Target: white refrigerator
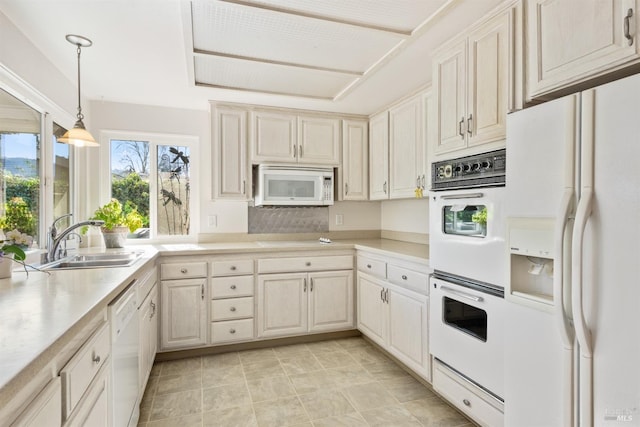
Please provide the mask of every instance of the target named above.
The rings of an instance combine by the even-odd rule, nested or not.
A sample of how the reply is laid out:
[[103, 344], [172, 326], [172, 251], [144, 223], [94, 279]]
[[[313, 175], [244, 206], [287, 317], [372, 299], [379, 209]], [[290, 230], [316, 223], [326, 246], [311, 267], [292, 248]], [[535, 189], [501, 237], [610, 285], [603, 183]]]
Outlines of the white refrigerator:
[[601, 86], [511, 114], [507, 117], [507, 166], [505, 214], [507, 221], [507, 274], [505, 328], [505, 427], [571, 427], [640, 426], [640, 74]]

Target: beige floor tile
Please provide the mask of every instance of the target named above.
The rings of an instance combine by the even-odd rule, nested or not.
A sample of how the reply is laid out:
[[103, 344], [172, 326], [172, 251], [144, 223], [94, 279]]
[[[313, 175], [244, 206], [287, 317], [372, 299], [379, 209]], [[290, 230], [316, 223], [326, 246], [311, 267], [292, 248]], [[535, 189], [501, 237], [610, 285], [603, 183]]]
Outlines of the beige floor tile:
[[249, 406], [236, 407], [207, 412], [203, 413], [203, 427], [257, 427], [257, 422], [253, 408], [250, 404]]
[[233, 407], [246, 406], [251, 404], [251, 399], [246, 384], [241, 383], [203, 389], [203, 411], [205, 412], [229, 408]]
[[240, 358], [237, 352], [228, 353], [218, 354], [214, 355], [202, 356], [202, 366], [203, 370], [210, 369], [215, 369], [226, 368], [240, 365]]
[[140, 413], [138, 423], [138, 425], [142, 424], [146, 424], [146, 423], [149, 419], [149, 417], [151, 413], [151, 405], [142, 407], [141, 405], [140, 409]]
[[377, 350], [371, 347], [355, 347], [347, 350], [351, 356], [359, 363], [364, 365], [365, 364], [382, 363], [389, 362], [389, 359]]
[[323, 368], [315, 357], [311, 352], [307, 351], [306, 353], [300, 353], [287, 357], [280, 358], [280, 363], [287, 375], [298, 374], [322, 370]]
[[436, 395], [428, 388], [410, 376], [406, 377], [382, 381], [380, 382], [386, 390], [396, 398], [401, 404], [409, 401], [436, 397]]
[[333, 417], [316, 420], [312, 423], [314, 427], [368, 427], [368, 424], [360, 414], [356, 412], [334, 417]]
[[287, 345], [275, 347], [274, 346], [273, 350], [278, 358], [291, 357], [295, 355], [306, 354], [310, 353], [310, 351], [306, 344], [294, 344], [290, 345]]
[[401, 405], [406, 409], [420, 421], [423, 426], [432, 427], [457, 427], [465, 425], [469, 423], [467, 419], [446, 403], [438, 398], [415, 400]]
[[183, 359], [164, 362], [162, 364], [162, 368], [160, 374], [161, 376], [176, 375], [184, 375], [190, 373], [196, 373], [201, 371], [201, 357], [196, 357], [194, 358]]
[[190, 390], [182, 392], [168, 394], [154, 397], [149, 420], [152, 421], [168, 418], [173, 418], [196, 414], [202, 412], [202, 390]]
[[363, 417], [371, 427], [386, 427], [390, 426], [397, 427], [422, 427], [421, 423], [406, 409], [399, 405], [392, 406], [383, 407], [361, 412]]
[[261, 402], [254, 404], [256, 418], [260, 427], [279, 427], [292, 426], [310, 421], [307, 414], [297, 396], [293, 396], [270, 401]]
[[278, 359], [268, 359], [266, 360], [252, 363], [242, 364], [246, 380], [254, 380], [268, 377], [279, 376], [284, 376], [286, 375]]
[[342, 351], [343, 349], [338, 343], [337, 341], [333, 340], [329, 340], [325, 341], [321, 341], [312, 343], [308, 343], [307, 346], [311, 352], [317, 355], [323, 353], [327, 352]]
[[375, 378], [362, 367], [357, 365], [350, 366], [326, 370], [326, 374], [332, 379], [336, 387], [348, 387], [353, 385], [374, 382]]
[[148, 379], [146, 388], [141, 401], [141, 406], [150, 406], [153, 398], [155, 394], [159, 380], [159, 376], [153, 376]]
[[341, 347], [345, 349], [362, 348], [372, 348], [371, 344], [361, 337], [351, 337], [349, 338], [339, 339], [335, 341], [341, 346]]
[[314, 355], [323, 368], [328, 369], [349, 366], [357, 365], [356, 360], [351, 357], [346, 351], [341, 350], [337, 351], [318, 353]]
[[390, 361], [385, 362], [369, 364], [363, 364], [362, 366], [372, 375], [379, 381], [381, 381], [406, 377], [410, 377], [409, 374], [399, 367], [394, 363]]
[[198, 414], [189, 415], [180, 417], [170, 418], [154, 421], [152, 421], [146, 424], [146, 427], [198, 427], [202, 426], [202, 414], [198, 413]]
[[296, 394], [296, 392], [289, 379], [285, 376], [281, 377], [279, 376], [275, 377], [271, 377], [248, 381], [247, 384], [253, 403], [268, 400], [272, 400], [283, 397], [292, 396]]
[[238, 353], [242, 364], [259, 362], [267, 360], [277, 360], [276, 354], [272, 348], [265, 348], [261, 349], [251, 350], [242, 351]]
[[305, 408], [310, 418], [313, 420], [325, 418], [342, 415], [355, 412], [355, 410], [346, 398], [341, 392], [333, 390], [321, 391], [309, 394], [298, 396], [301, 402]]
[[382, 385], [376, 382], [364, 384], [347, 387], [341, 390], [358, 411], [362, 411], [370, 409], [393, 405], [397, 404], [396, 399], [384, 389]]
[[202, 374], [202, 387], [207, 388], [224, 385], [232, 384], [245, 381], [244, 374], [242, 366], [238, 364], [238, 365], [226, 367], [220, 367], [213, 369], [203, 369]]
[[159, 377], [156, 392], [156, 396], [161, 395], [183, 391], [201, 389], [202, 387], [201, 374], [199, 373], [194, 373], [182, 375], [172, 375]]
[[151, 377], [159, 376], [161, 370], [162, 364], [161, 362], [157, 362], [153, 364], [150, 374], [150, 378]]
[[328, 389], [332, 389], [336, 387], [336, 383], [333, 376], [327, 375], [326, 371], [309, 372], [311, 373], [290, 375], [289, 377], [298, 394], [306, 394]]

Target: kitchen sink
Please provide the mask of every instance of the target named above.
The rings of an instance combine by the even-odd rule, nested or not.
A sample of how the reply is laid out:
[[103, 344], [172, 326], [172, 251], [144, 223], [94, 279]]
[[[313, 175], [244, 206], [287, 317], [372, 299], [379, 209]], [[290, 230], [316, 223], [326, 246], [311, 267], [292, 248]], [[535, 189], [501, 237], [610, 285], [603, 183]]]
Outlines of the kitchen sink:
[[74, 255], [41, 266], [40, 268], [46, 270], [76, 269], [117, 267], [124, 267], [133, 265], [144, 253], [140, 251], [138, 252], [120, 252], [93, 254]]

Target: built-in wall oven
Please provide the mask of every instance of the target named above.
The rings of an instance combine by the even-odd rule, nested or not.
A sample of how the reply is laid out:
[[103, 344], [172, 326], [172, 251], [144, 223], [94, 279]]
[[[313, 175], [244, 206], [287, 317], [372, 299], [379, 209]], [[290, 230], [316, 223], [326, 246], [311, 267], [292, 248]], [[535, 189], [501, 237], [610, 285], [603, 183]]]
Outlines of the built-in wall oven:
[[504, 388], [503, 361], [503, 315], [505, 275], [505, 222], [503, 216], [503, 205], [505, 189], [506, 154], [504, 149], [492, 152], [434, 163], [432, 167], [432, 187], [430, 195], [430, 264], [435, 271], [430, 280], [430, 348], [433, 356], [463, 378], [480, 387], [498, 400], [502, 399]]

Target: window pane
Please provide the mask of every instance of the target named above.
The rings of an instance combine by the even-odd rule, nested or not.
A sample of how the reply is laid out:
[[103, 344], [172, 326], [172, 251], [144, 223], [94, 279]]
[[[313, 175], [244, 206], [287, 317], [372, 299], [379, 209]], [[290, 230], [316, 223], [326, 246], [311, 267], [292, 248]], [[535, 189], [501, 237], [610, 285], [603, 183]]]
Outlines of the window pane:
[[55, 123], [53, 123], [54, 166], [53, 201], [54, 219], [70, 213], [71, 213], [70, 173], [70, 154], [69, 145], [57, 142], [57, 139], [63, 135], [67, 130]]
[[[111, 154], [111, 197], [118, 199], [123, 206], [124, 212], [127, 213], [135, 209], [143, 216], [143, 228], [149, 229], [149, 203], [150, 199], [149, 186], [150, 143], [146, 141], [123, 140], [111, 140], [110, 144]], [[141, 231], [137, 237], [149, 237], [148, 231]]]
[[36, 242], [38, 237], [39, 201], [40, 191], [40, 177], [39, 173], [41, 114], [0, 89], [0, 147], [0, 227], [5, 232], [16, 229], [33, 237]]
[[485, 205], [452, 205], [443, 207], [443, 232], [446, 234], [451, 234], [478, 237], [485, 238], [487, 230], [487, 210]]
[[159, 235], [189, 235], [190, 219], [190, 178], [189, 171], [190, 167], [189, 158], [190, 154], [189, 147], [158, 145], [158, 156], [157, 180], [158, 192], [157, 225]]

